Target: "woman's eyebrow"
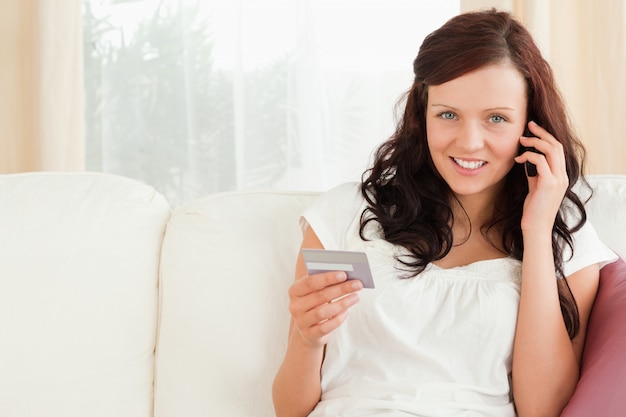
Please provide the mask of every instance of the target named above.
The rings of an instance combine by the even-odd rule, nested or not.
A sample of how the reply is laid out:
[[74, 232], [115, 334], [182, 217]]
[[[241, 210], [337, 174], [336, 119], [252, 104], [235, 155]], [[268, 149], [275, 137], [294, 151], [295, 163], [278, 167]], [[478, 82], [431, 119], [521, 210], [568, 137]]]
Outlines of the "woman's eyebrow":
[[[495, 107], [484, 109], [484, 111], [493, 111], [502, 110], [515, 111], [516, 109], [512, 107], [508, 106], [499, 106]], [[445, 104], [434, 103], [429, 106], [434, 107], [443, 107], [448, 108], [452, 110], [458, 110], [458, 109], [452, 106]]]
[[430, 105], [432, 107], [444, 107], [448, 108], [452, 110], [458, 110], [454, 107], [446, 104], [441, 104], [435, 103]]
[[504, 110], [515, 111], [515, 108], [506, 106], [500, 106], [502, 107], [497, 107], [485, 109], [487, 111]]

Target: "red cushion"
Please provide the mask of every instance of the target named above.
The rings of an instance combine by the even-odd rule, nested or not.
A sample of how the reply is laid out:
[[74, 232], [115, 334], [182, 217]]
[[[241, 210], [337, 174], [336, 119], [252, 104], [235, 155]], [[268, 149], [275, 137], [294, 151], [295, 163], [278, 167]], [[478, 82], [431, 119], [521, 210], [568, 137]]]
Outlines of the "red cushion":
[[626, 262], [621, 258], [601, 269], [598, 293], [590, 317], [582, 360], [581, 377], [575, 392], [568, 405], [564, 410], [560, 417], [588, 417], [592, 416], [613, 417], [626, 417]]

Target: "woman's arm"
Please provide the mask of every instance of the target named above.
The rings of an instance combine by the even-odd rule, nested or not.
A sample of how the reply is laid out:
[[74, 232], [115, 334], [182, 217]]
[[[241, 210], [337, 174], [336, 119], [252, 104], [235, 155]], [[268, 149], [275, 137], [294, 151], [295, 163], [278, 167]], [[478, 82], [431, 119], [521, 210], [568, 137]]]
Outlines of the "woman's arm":
[[533, 247], [525, 251], [524, 256], [522, 286], [517, 327], [514, 346], [512, 378], [513, 390], [518, 416], [558, 416], [571, 397], [579, 378], [579, 367], [585, 336], [588, 319], [597, 289], [599, 273], [596, 265], [585, 268], [568, 277], [568, 282], [577, 303], [580, 317], [580, 333], [570, 342], [559, 305], [557, 282], [554, 274], [551, 247], [550, 243], [546, 245]]
[[[308, 415], [320, 400], [321, 392], [321, 369], [325, 345], [332, 331], [338, 327], [345, 320], [349, 308], [360, 300], [355, 292], [362, 288], [360, 281], [347, 281], [345, 273], [332, 272], [308, 276], [301, 255], [299, 255], [296, 268], [296, 280], [289, 290], [291, 320], [287, 351], [275, 378], [272, 391], [275, 410], [278, 417], [303, 417]], [[323, 245], [310, 227], [305, 231], [302, 247], [323, 249]]]
[[562, 145], [544, 129], [531, 122], [528, 127], [538, 138], [521, 139], [523, 145], [536, 147], [544, 155], [527, 152], [515, 160], [521, 163], [529, 161], [537, 166], [538, 176], [529, 178], [529, 193], [525, 201], [521, 225], [524, 242], [520, 301], [513, 353], [512, 386], [518, 416], [558, 416], [569, 400], [579, 379], [579, 366], [588, 318], [597, 290], [599, 275], [598, 267], [594, 265], [583, 269], [567, 278], [578, 306], [580, 318], [580, 332], [574, 340], [570, 340], [561, 312], [552, 249], [552, 228], [568, 184]]

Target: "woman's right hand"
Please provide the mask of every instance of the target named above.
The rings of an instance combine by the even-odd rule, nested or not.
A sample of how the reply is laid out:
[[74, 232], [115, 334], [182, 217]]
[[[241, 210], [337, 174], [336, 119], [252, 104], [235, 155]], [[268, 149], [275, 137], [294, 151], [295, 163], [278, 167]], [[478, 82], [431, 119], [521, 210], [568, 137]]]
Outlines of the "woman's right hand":
[[349, 309], [359, 301], [358, 292], [364, 287], [359, 280], [347, 280], [346, 273], [339, 271], [308, 275], [296, 280], [289, 290], [290, 303], [289, 308], [292, 317], [294, 328], [305, 344], [312, 347], [324, 347], [331, 333], [343, 323], [347, 316]]
[[[359, 299], [357, 292], [363, 287], [359, 280], [347, 280], [346, 272], [327, 272], [308, 276], [306, 266], [300, 253], [296, 262], [295, 279], [288, 292], [290, 298], [289, 309], [291, 316], [287, 349], [285, 356], [275, 378], [272, 391], [275, 410], [277, 416], [309, 415], [321, 398], [321, 368], [324, 358], [324, 347], [333, 331], [345, 321], [348, 311]], [[325, 249], [312, 227], [305, 227], [301, 248]]]

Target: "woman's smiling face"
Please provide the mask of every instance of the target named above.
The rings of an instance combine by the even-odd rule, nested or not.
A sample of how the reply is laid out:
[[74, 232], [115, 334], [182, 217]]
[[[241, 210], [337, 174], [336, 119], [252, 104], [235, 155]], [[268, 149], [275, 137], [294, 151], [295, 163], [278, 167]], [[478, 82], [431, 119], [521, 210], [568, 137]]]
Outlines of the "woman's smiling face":
[[527, 122], [526, 110], [527, 106], [526, 84], [524, 78], [510, 62], [506, 61], [501, 64], [486, 66], [439, 85], [429, 86], [426, 115], [427, 139], [432, 159], [436, 168], [458, 198], [462, 199], [472, 196], [494, 199], [503, 184], [505, 177], [515, 163], [514, 158], [518, 154], [519, 139]]

